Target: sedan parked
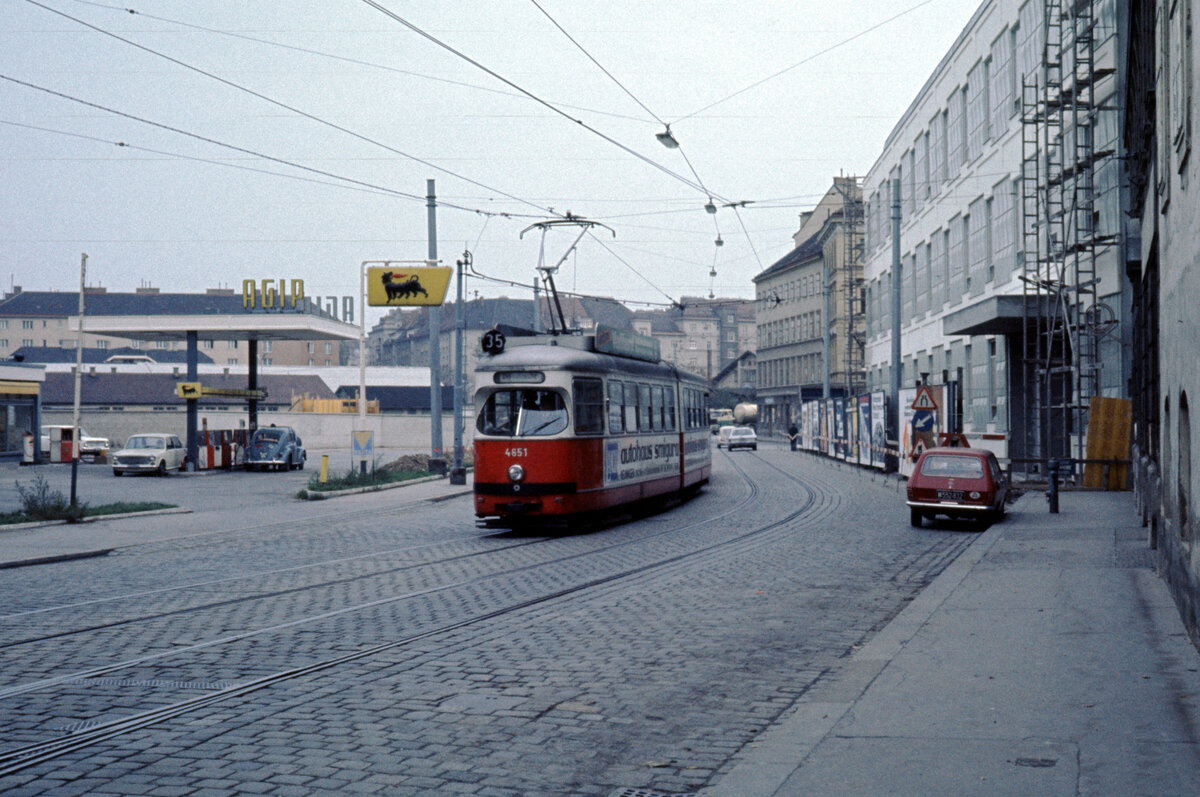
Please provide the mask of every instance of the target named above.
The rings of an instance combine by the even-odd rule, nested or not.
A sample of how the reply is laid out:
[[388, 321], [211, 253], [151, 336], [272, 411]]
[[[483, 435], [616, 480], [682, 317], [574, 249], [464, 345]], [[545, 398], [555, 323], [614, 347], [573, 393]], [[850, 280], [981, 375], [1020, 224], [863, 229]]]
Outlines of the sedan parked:
[[120, 476], [125, 473], [155, 473], [164, 477], [170, 470], [181, 471], [186, 461], [186, 451], [180, 439], [176, 435], [160, 434], [139, 434], [131, 436], [126, 440], [125, 447], [114, 454], [112, 458], [113, 476]]
[[299, 437], [291, 427], [281, 426], [269, 426], [256, 430], [249, 443], [244, 456], [246, 470], [266, 469], [271, 470], [280, 470], [303, 469], [306, 461], [306, 452]]
[[993, 452], [980, 449], [941, 447], [927, 450], [921, 454], [907, 483], [907, 503], [912, 527], [921, 527], [924, 518], [932, 519], [938, 514], [953, 518], [971, 518], [985, 520], [997, 520], [1003, 517], [1009, 493], [1009, 484]]

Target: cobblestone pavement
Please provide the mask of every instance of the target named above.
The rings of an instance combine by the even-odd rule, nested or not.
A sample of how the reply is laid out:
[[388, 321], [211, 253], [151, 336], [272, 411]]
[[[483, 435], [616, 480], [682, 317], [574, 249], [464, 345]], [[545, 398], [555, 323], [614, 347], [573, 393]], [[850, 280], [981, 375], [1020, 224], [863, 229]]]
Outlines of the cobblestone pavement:
[[894, 481], [792, 452], [716, 453], [713, 482], [697, 499], [666, 512], [600, 531], [547, 538], [476, 530], [467, 498], [382, 511], [325, 510], [311, 521], [252, 525], [236, 532], [135, 546], [101, 559], [0, 571], [0, 721], [4, 751], [73, 734], [291, 669], [349, 656], [349, 660], [207, 705], [0, 778], [5, 794], [371, 794], [590, 795], [688, 793], [719, 780], [740, 750], [795, 702], [817, 678], [883, 626], [976, 537], [964, 526], [912, 529]]

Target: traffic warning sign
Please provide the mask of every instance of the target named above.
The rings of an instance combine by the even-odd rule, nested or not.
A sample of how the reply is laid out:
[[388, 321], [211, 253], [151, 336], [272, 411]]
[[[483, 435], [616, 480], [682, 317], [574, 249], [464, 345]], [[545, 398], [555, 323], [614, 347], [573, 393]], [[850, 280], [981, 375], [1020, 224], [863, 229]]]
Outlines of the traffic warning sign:
[[932, 392], [928, 386], [921, 386], [918, 391], [914, 400], [911, 406], [912, 410], [928, 410], [932, 411], [937, 410], [938, 406]]

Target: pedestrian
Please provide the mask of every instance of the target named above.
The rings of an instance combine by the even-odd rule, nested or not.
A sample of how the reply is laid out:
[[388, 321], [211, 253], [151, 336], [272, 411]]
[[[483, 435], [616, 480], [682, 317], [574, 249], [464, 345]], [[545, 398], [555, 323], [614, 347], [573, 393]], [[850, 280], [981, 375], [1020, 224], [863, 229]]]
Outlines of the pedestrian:
[[795, 452], [798, 448], [798, 437], [799, 431], [794, 422], [788, 427], [788, 432], [790, 444], [790, 449]]

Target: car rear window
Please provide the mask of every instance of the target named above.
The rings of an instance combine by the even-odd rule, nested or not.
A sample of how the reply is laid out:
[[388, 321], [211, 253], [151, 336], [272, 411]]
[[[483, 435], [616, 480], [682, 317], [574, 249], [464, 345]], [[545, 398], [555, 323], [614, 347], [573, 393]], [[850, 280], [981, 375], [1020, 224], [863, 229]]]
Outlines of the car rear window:
[[983, 467], [982, 460], [973, 457], [946, 455], [932, 455], [925, 458], [924, 463], [921, 467], [921, 475], [934, 477], [957, 478], [983, 478]]

